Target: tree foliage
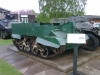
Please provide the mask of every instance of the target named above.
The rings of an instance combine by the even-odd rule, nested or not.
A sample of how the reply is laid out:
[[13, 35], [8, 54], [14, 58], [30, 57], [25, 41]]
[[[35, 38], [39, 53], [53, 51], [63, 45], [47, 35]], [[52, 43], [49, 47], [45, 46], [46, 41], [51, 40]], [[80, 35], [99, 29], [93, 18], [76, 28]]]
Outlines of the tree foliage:
[[83, 15], [84, 13], [84, 11], [86, 3], [87, 0], [38, 0], [39, 2], [39, 6], [40, 12], [45, 13], [48, 17], [49, 15], [50, 20], [52, 18], [59, 18], [71, 16], [76, 15]]
[[46, 13], [41, 12], [38, 16], [37, 14], [36, 20], [39, 22], [49, 22], [49, 20], [50, 20], [48, 15], [46, 15]]
[[40, 13], [37, 13], [33, 10], [29, 10], [36, 16]]

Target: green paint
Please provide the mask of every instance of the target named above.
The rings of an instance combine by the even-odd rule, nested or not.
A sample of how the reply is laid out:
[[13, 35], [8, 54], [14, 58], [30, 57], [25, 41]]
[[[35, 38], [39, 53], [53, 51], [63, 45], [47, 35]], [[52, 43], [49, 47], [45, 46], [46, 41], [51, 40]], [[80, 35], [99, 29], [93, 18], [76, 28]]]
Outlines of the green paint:
[[[35, 23], [27, 23], [13, 24], [12, 27], [12, 34], [17, 34], [22, 36], [23, 35], [28, 36], [39, 37], [43, 39], [48, 41], [47, 45], [48, 44], [50, 44], [50, 42], [54, 44], [60, 45], [64, 44], [62, 45], [65, 45], [65, 49], [68, 49], [73, 48], [73, 45], [69, 44], [66, 44], [66, 41], [67, 37], [66, 37], [68, 33], [75, 33], [75, 30], [74, 23], [70, 22], [67, 23], [62, 25], [57, 24], [59, 25], [53, 25], [49, 23], [50, 24], [44, 23], [45, 24]], [[41, 43], [43, 42], [40, 43], [45, 44], [45, 42]], [[18, 37], [16, 36], [15, 36], [16, 38]]]
[[42, 38], [53, 43], [60, 45], [59, 41], [54, 37], [44, 37]]

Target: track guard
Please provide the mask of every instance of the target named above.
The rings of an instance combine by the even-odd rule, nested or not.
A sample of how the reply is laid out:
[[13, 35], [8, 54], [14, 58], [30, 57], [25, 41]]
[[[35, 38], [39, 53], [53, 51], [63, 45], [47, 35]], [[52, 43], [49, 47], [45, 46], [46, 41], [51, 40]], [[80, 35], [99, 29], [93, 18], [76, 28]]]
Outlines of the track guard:
[[[58, 44], [47, 40], [39, 37], [37, 37], [36, 42], [42, 44], [46, 46], [55, 47], [53, 48], [58, 48], [62, 45], [60, 44], [65, 45], [65, 43], [62, 43], [62, 42]], [[55, 37], [55, 41], [56, 39], [59, 43], [59, 39], [58, 41]]]
[[21, 39], [21, 35], [16, 34], [12, 34], [11, 36], [12, 38]]

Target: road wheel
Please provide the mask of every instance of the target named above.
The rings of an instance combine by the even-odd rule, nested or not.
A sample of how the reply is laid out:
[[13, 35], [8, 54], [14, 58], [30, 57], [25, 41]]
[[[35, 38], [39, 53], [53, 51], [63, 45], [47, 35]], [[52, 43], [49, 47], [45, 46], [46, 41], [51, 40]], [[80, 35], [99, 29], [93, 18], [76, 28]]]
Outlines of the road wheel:
[[99, 42], [98, 37], [97, 39], [94, 35], [90, 34], [87, 34], [89, 38], [89, 40], [88, 40], [86, 45], [84, 49], [92, 51], [96, 49], [94, 48], [97, 48], [99, 46]]
[[42, 46], [42, 51], [41, 49], [40, 54], [43, 58], [47, 58], [50, 54], [50, 49], [49, 51], [48, 47], [44, 46]]
[[1, 34], [2, 39], [6, 39], [7, 37], [7, 32], [5, 31], [4, 30]]
[[56, 54], [60, 52], [60, 49], [58, 48], [51, 48], [54, 53]]
[[24, 46], [23, 43], [19, 43], [18, 46], [20, 51], [23, 51], [24, 50]]
[[38, 55], [39, 51], [40, 50], [36, 47], [35, 47], [33, 48], [32, 48], [31, 52], [33, 53], [31, 54]]
[[31, 50], [32, 54], [37, 55], [38, 55], [39, 51], [39, 48], [36, 42], [35, 41], [32, 45], [32, 49]]
[[26, 41], [25, 44], [24, 49], [26, 52], [30, 52], [31, 50], [31, 43], [28, 41]]
[[16, 47], [18, 50], [23, 50], [23, 46], [20, 40], [16, 39], [12, 39], [13, 43]]

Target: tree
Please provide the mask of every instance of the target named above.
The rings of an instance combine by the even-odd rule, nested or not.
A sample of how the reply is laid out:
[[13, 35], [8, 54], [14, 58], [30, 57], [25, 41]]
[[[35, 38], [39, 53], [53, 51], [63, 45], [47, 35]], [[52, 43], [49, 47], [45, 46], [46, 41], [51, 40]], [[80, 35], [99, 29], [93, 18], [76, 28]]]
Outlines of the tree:
[[39, 22], [49, 22], [50, 18], [49, 20], [48, 14], [47, 16], [46, 13], [41, 12], [38, 16], [37, 14], [36, 20]]
[[84, 11], [86, 3], [87, 0], [38, 0], [39, 2], [39, 6], [40, 12], [44, 13], [49, 16], [50, 20], [52, 18], [61, 18], [64, 17], [62, 18], [75, 15], [84, 15]]
[[36, 13], [34, 10], [30, 10], [32, 13], [33, 14], [36, 16], [40, 13]]

